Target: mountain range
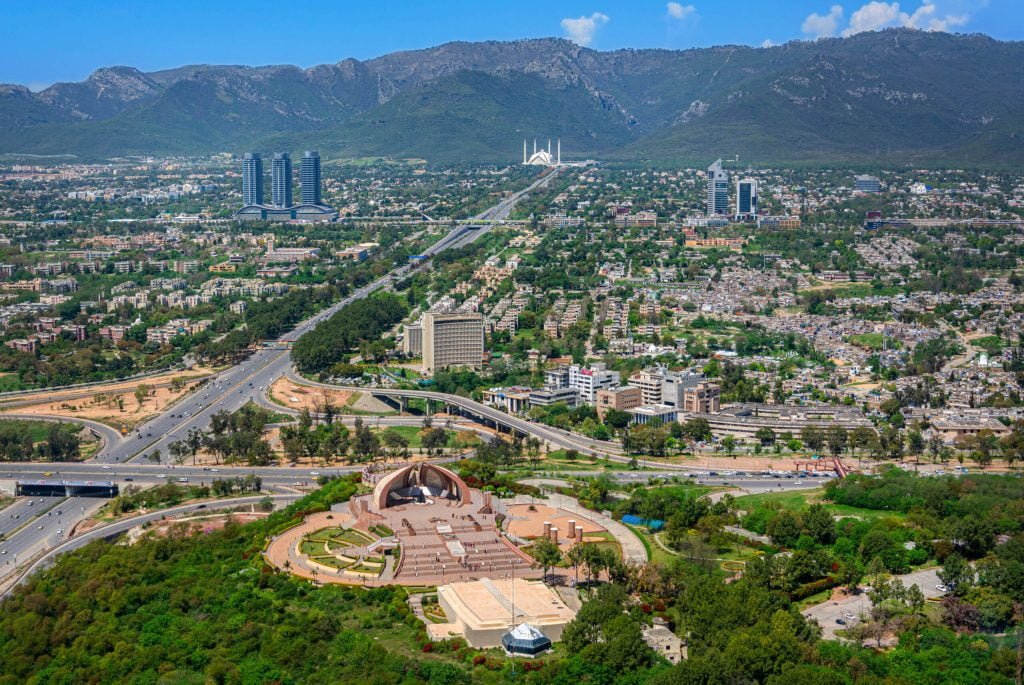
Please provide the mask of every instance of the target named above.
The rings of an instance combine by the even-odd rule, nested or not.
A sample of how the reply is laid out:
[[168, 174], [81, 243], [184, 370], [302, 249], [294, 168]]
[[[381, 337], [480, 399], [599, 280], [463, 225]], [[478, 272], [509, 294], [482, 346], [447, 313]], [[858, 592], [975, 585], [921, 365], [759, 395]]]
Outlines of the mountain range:
[[377, 156], [424, 158], [435, 163], [517, 161], [524, 138], [561, 138], [564, 158], [594, 157], [635, 162], [684, 163], [736, 155], [751, 163], [948, 164], [971, 166], [1019, 164], [1024, 152], [1024, 42], [1001, 42], [986, 36], [893, 29], [840, 38], [793, 42], [773, 47], [725, 46], [677, 51], [652, 49], [600, 52], [560, 39], [447, 44], [422, 50], [393, 53], [365, 61], [350, 59], [316, 67], [195, 65], [148, 73], [124, 66], [99, 69], [81, 83], [57, 83], [37, 93], [18, 85], [0, 85], [0, 154], [67, 155], [89, 160], [131, 155], [178, 155], [319, 148], [329, 159]]

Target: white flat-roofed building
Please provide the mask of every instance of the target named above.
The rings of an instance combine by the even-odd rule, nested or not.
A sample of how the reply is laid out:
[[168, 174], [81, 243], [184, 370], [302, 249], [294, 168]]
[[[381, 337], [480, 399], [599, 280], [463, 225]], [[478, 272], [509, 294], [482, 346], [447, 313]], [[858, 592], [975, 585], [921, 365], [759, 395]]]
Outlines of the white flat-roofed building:
[[565, 625], [575, 617], [575, 612], [564, 603], [556, 592], [541, 582], [521, 579], [492, 579], [484, 578], [480, 580], [452, 583], [438, 587], [438, 602], [448, 618], [449, 623], [427, 625], [428, 633], [432, 639], [444, 639], [452, 635], [462, 636], [474, 648], [501, 647], [501, 638], [511, 627], [526, 623], [537, 629], [553, 642], [559, 640]]

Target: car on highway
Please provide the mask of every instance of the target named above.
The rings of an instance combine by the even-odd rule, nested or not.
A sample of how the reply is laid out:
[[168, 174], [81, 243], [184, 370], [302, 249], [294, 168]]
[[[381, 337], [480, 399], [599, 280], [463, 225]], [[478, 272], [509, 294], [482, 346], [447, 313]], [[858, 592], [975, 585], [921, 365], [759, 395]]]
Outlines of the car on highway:
[[312, 471], [311, 470], [310, 475], [316, 477], [320, 475], [321, 474], [317, 471]]

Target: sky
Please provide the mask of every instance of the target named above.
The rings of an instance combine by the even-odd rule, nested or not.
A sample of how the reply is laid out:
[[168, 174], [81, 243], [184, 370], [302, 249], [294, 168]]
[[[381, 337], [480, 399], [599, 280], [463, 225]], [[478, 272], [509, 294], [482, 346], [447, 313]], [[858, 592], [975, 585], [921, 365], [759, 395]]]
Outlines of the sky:
[[126, 65], [149, 71], [199, 63], [260, 65], [293, 64], [305, 67], [352, 58], [363, 60], [395, 51], [423, 48], [455, 40], [477, 41], [559, 36], [595, 49], [650, 48], [682, 49], [727, 44], [769, 46], [797, 40], [846, 35], [893, 26], [966, 33], [983, 33], [1002, 40], [1024, 40], [1024, 0], [903, 0], [895, 3], [876, 0], [586, 0], [515, 0], [504, 2], [473, 0], [396, 1], [327, 0], [223, 2], [219, 0], [0, 0], [0, 45], [4, 46], [0, 67], [0, 83], [18, 83], [37, 90], [57, 81], [79, 81], [101, 66]]

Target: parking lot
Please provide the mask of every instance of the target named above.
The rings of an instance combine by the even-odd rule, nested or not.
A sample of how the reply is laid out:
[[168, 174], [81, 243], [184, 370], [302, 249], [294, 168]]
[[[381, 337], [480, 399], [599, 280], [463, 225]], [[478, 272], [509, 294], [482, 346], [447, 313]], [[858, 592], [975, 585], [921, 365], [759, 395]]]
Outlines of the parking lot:
[[[815, 620], [821, 625], [824, 639], [834, 639], [836, 631], [856, 623], [860, 616], [867, 614], [873, 606], [865, 591], [857, 595], [844, 597], [837, 600], [832, 599], [807, 609], [802, 612], [805, 617]], [[926, 597], [935, 597], [942, 594], [935, 588], [939, 581], [935, 568], [895, 576], [906, 588], [916, 584], [920, 588]], [[846, 625], [837, 623], [841, 617]]]

